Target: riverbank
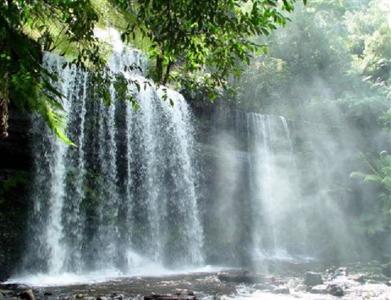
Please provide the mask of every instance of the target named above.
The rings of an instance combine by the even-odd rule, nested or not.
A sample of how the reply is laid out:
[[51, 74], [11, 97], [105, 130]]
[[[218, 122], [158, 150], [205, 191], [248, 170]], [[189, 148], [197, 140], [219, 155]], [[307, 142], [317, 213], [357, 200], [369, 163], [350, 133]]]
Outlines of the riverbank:
[[76, 299], [85, 300], [114, 300], [137, 299], [175, 300], [216, 299], [273, 299], [277, 300], [294, 299], [314, 299], [318, 300], [339, 299], [351, 300], [357, 299], [391, 300], [391, 275], [387, 271], [387, 266], [374, 263], [343, 267], [332, 267], [320, 272], [311, 271], [299, 272], [290, 272], [288, 276], [280, 273], [264, 275], [265, 274], [240, 270], [229, 270], [218, 272], [203, 272], [153, 277], [138, 277], [109, 279], [103, 282], [93, 282], [80, 284], [49, 286], [31, 286], [15, 283], [4, 284], [0, 285], [0, 300], [15, 300], [19, 299], [34, 300]]

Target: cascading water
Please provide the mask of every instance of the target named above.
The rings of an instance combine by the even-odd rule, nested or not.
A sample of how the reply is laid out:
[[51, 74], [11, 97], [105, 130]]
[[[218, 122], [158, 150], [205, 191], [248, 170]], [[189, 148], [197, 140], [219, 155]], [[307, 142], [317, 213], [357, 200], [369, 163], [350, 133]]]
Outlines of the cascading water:
[[[218, 109], [215, 115], [214, 128], [211, 138], [217, 154], [207, 159], [214, 168], [212, 184], [206, 186], [209, 192], [206, 199], [214, 199], [211, 211], [206, 214], [205, 231], [207, 243], [206, 248], [209, 260], [213, 263], [219, 264], [230, 261], [233, 265], [259, 269], [264, 272], [268, 270], [268, 261], [308, 261], [330, 257], [336, 260], [348, 259], [359, 252], [365, 253], [365, 245], [358, 244], [359, 236], [355, 233], [352, 219], [343, 207], [343, 201], [336, 201], [332, 193], [343, 192], [331, 183], [334, 179], [329, 173], [330, 169], [339, 170], [333, 154], [351, 149], [333, 136], [329, 136], [325, 147], [323, 140], [325, 128], [314, 128], [313, 124], [296, 122], [292, 128], [290, 123], [283, 117], [223, 109]], [[335, 135], [336, 129], [328, 129], [329, 133]]]
[[[261, 268], [267, 265], [266, 261], [302, 259], [322, 255], [316, 246], [329, 244], [328, 237], [345, 242], [327, 251], [331, 253], [348, 252], [355, 246], [342, 211], [327, 194], [329, 185], [322, 182], [320, 174], [309, 180], [308, 174], [319, 172], [323, 164], [332, 160], [328, 157], [323, 161], [324, 153], [317, 152], [322, 135], [311, 134], [303, 137], [304, 128], [300, 128], [301, 140], [283, 117], [221, 109], [215, 115], [210, 138], [205, 145], [195, 144], [195, 134], [188, 105], [181, 95], [164, 87], [159, 88], [142, 76], [147, 64], [139, 51], [125, 49], [121, 43], [116, 43], [115, 51], [108, 64], [109, 71], [121, 82], [125, 81], [125, 96], [133, 95], [139, 108], [134, 110], [114, 84], [107, 87], [113, 101], [111, 105], [107, 105], [99, 98], [93, 76], [73, 66], [63, 68], [64, 60], [53, 54], [44, 54], [44, 66], [60, 78], [56, 85], [63, 95], [62, 103], [66, 114], [67, 134], [76, 146], [68, 146], [53, 136], [39, 118], [33, 120], [34, 183], [31, 194], [34, 205], [30, 214], [29, 238], [21, 273], [35, 274], [40, 272], [52, 278], [64, 273], [83, 274], [110, 276], [160, 273], [156, 268], [184, 269], [205, 264]], [[332, 150], [325, 153], [329, 155], [340, 146], [337, 141]], [[336, 216], [332, 225], [329, 221], [330, 216]]]
[[[77, 146], [68, 146], [48, 132], [40, 120], [34, 120], [35, 185], [32, 194], [34, 204], [30, 229], [31, 237], [23, 267], [24, 271], [57, 274], [65, 272], [80, 273], [96, 270], [120, 270], [124, 273], [132, 273], [133, 269], [153, 262], [169, 267], [197, 266], [203, 263], [203, 232], [198, 211], [196, 167], [193, 154], [194, 146], [191, 117], [187, 104], [180, 94], [164, 88], [157, 89], [154, 84], [143, 77], [141, 70], [145, 69], [145, 63], [139, 51], [122, 49], [113, 55], [108, 66], [113, 74], [120, 74], [127, 80], [138, 81], [142, 88], [138, 92], [135, 85], [129, 84], [127, 93], [135, 93], [139, 109], [134, 111], [129, 104], [119, 100], [108, 106], [95, 96], [95, 87], [88, 74], [73, 66], [62, 68], [64, 61], [54, 54], [44, 54], [44, 66], [59, 75], [57, 86], [63, 95], [63, 106], [66, 113], [67, 133]], [[113, 99], [119, 97], [113, 86], [109, 88]], [[166, 97], [175, 104], [170, 105]], [[131, 65], [139, 66], [136, 71]]]
[[[206, 215], [207, 241], [213, 240], [207, 249], [210, 259], [215, 263], [221, 263], [228, 260], [235, 265], [251, 267], [265, 266], [265, 260], [290, 260], [302, 258], [307, 255], [307, 227], [303, 204], [301, 200], [298, 171], [291, 133], [288, 123], [284, 117], [228, 110], [217, 110], [214, 124], [215, 128], [211, 139], [215, 141], [217, 156], [211, 159], [216, 171], [212, 174], [216, 182], [209, 188], [213, 192], [208, 197], [213, 199], [212, 213]], [[229, 222], [225, 221], [229, 215]]]
[[[255, 259], [285, 259], [289, 257], [291, 242], [289, 226], [288, 222], [297, 215], [296, 211], [299, 206], [294, 176], [296, 170], [294, 161], [292, 143], [287, 122], [282, 116], [278, 117], [249, 113], [246, 116], [250, 158], [249, 156], [250, 189], [252, 213], [253, 235], [252, 233], [253, 253]], [[295, 227], [296, 234], [300, 235], [300, 229]]]

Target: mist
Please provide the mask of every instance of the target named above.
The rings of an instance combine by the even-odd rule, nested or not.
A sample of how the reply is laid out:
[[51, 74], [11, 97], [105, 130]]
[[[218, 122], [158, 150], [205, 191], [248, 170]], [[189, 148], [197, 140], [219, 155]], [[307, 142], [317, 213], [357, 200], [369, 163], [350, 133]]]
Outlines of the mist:
[[[380, 184], [364, 182], [363, 177], [354, 176], [354, 172], [370, 172], [370, 165], [379, 157], [379, 153], [390, 153], [391, 135], [384, 120], [391, 103], [388, 84], [390, 71], [386, 68], [375, 70], [376, 60], [380, 50], [389, 59], [391, 54], [374, 43], [372, 36], [377, 36], [383, 46], [390, 39], [387, 35], [391, 32], [384, 4], [379, 1], [348, 1], [342, 6], [311, 4], [307, 7], [299, 7], [286, 27], [259, 41], [269, 44], [269, 54], [254, 59], [240, 80], [236, 82], [238, 102], [233, 108], [243, 112], [246, 124], [240, 128], [235, 123], [236, 131], [227, 139], [225, 132], [218, 137], [232, 145], [239, 144], [239, 148], [244, 146], [248, 151], [250, 202], [253, 233], [249, 240], [249, 255], [255, 265], [262, 265], [272, 257], [283, 260], [304, 259], [338, 262], [378, 259], [390, 254], [390, 230], [383, 220], [391, 217], [380, 206], [382, 191]], [[232, 158], [222, 157], [227, 167], [232, 165]], [[224, 189], [229, 195], [233, 187], [230, 181], [230, 190]], [[247, 144], [242, 142], [244, 136], [248, 137]], [[219, 146], [227, 150], [227, 145]]]

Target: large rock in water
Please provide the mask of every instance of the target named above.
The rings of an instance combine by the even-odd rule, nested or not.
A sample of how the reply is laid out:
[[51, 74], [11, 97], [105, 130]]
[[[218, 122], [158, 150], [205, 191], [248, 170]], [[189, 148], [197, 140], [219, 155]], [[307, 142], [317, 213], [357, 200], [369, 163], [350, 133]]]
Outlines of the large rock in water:
[[29, 289], [24, 291], [19, 295], [21, 299], [28, 300], [34, 300], [36, 299], [34, 294], [32, 290], [33, 289]]
[[327, 294], [328, 292], [327, 287], [328, 289], [327, 285], [324, 284], [321, 284], [313, 286], [310, 290], [311, 293], [316, 294]]
[[144, 299], [145, 300], [197, 300], [197, 299], [193, 292], [189, 291], [187, 292], [181, 292], [173, 295], [169, 294], [165, 295], [153, 294], [149, 296], [145, 296]]
[[329, 286], [328, 284], [327, 291], [328, 293], [334, 296], [340, 297], [344, 296], [344, 291], [342, 287], [336, 284], [330, 284]]
[[261, 283], [266, 279], [260, 275], [246, 271], [242, 271], [238, 272], [222, 273], [218, 274], [218, 279], [221, 281], [235, 283], [244, 283], [246, 284]]
[[311, 287], [314, 286], [323, 284], [323, 282], [322, 275], [319, 273], [311, 272], [307, 272], [305, 273], [304, 284]]
[[391, 277], [391, 262], [388, 263], [381, 266], [381, 268], [382, 274], [388, 277]]

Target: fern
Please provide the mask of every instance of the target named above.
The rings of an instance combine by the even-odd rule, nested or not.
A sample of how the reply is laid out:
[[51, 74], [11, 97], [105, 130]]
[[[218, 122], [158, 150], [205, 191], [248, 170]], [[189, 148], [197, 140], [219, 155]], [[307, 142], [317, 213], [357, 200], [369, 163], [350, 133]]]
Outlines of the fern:
[[66, 127], [65, 123], [65, 119], [64, 115], [62, 115], [60, 111], [54, 109], [49, 105], [49, 101], [43, 103], [43, 110], [41, 114], [43, 116], [47, 123], [49, 127], [57, 136], [58, 137], [67, 144], [72, 146], [76, 146], [75, 145], [68, 137], [65, 132]]
[[378, 158], [372, 160], [368, 159], [365, 155], [361, 154], [361, 156], [368, 168], [369, 173], [361, 172], [352, 172], [350, 176], [353, 178], [359, 178], [363, 180], [363, 182], [377, 184], [380, 189], [376, 197], [377, 201], [373, 206], [373, 212], [366, 212], [365, 215], [361, 216], [361, 222], [366, 229], [367, 233], [371, 235], [385, 230], [391, 227], [391, 155], [389, 155], [385, 152], [381, 152]]

